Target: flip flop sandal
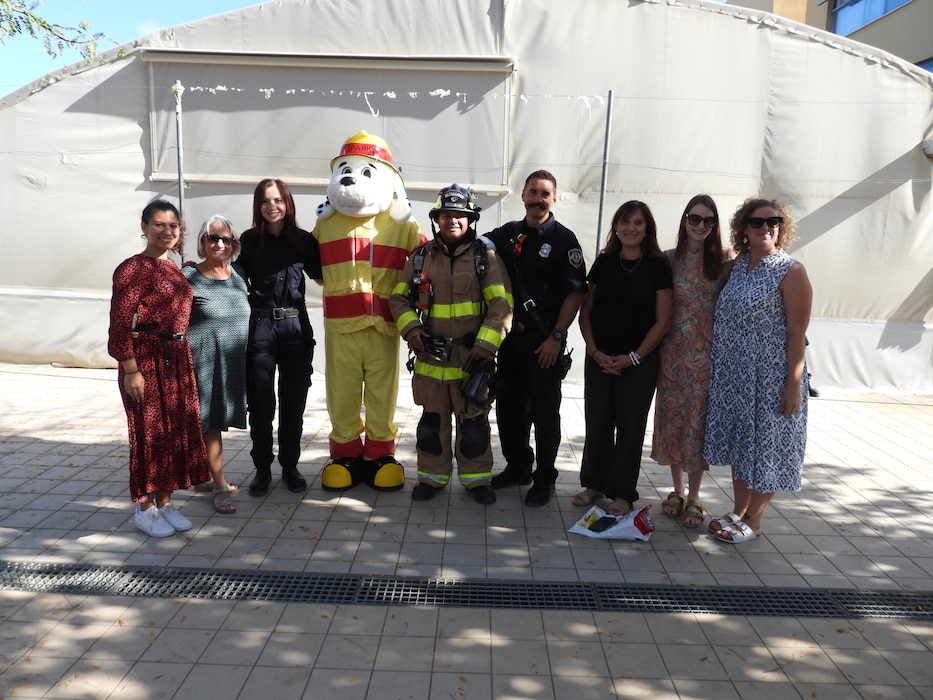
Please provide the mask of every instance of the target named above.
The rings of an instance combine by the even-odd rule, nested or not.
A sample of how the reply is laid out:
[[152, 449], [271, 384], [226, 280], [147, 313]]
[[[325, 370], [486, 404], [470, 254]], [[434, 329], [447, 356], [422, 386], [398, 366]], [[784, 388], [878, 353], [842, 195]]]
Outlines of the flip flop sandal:
[[712, 533], [715, 538], [723, 542], [734, 544], [741, 543], [756, 539], [758, 536], [744, 521], [732, 524], [725, 528], [717, 532]]
[[579, 507], [583, 507], [591, 505], [597, 500], [603, 497], [602, 493], [590, 488], [586, 488], [572, 497], [571, 501], [572, 505]]
[[705, 510], [701, 502], [697, 500], [690, 500], [688, 499], [684, 508], [683, 519], [683, 525], [688, 528], [695, 529], [701, 527], [705, 519], [706, 515]]
[[709, 529], [711, 533], [715, 534], [727, 528], [731, 525], [742, 522], [741, 518], [734, 512], [731, 512], [717, 518], [712, 519], [709, 524]]
[[633, 509], [633, 503], [625, 500], [616, 498], [606, 510], [607, 515], [619, 517], [628, 515]]
[[685, 493], [672, 491], [668, 494], [667, 499], [662, 501], [662, 510], [664, 514], [675, 519], [680, 517], [684, 510], [686, 500]]

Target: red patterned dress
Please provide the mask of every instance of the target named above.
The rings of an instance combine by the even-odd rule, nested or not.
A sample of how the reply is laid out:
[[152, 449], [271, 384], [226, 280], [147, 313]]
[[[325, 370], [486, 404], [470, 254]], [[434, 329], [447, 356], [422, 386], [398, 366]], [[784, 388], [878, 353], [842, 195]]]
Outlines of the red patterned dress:
[[134, 502], [145, 500], [153, 492], [170, 492], [210, 480], [201, 426], [199, 398], [197, 391], [188, 339], [174, 340], [143, 332], [132, 338], [132, 326], [135, 313], [137, 328], [167, 334], [184, 334], [188, 325], [193, 295], [191, 287], [172, 260], [152, 258], [140, 253], [121, 263], [114, 271], [108, 351], [118, 362], [134, 358], [145, 382], [143, 403], [129, 400], [125, 392], [122, 364], [119, 370], [119, 387], [128, 419], [130, 494]]
[[657, 387], [651, 457], [660, 464], [678, 466], [685, 472], [708, 470], [708, 465], [703, 456], [703, 444], [708, 402], [714, 315], [717, 298], [728, 277], [725, 273], [717, 281], [706, 280], [702, 275], [703, 251], [686, 251], [682, 260], [677, 260], [672, 249], [665, 253], [670, 261], [673, 273], [674, 293], [672, 327], [660, 346], [660, 366]]

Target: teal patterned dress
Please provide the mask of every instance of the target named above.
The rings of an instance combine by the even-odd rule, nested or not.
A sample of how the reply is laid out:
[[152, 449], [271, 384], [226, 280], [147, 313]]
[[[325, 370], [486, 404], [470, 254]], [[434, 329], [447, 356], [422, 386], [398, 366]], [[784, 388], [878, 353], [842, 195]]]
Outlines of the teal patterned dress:
[[206, 277], [192, 265], [181, 270], [193, 288], [194, 298], [187, 335], [191, 348], [200, 403], [202, 430], [246, 428], [245, 356], [250, 312], [246, 283], [235, 271], [227, 280], [218, 280]]

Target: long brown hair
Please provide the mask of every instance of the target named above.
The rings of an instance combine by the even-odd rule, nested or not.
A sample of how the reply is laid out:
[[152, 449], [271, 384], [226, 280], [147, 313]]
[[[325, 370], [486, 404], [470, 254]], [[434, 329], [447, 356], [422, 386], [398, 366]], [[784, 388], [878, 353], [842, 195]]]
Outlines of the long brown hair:
[[296, 219], [296, 209], [292, 194], [286, 183], [280, 179], [274, 178], [265, 178], [259, 182], [254, 191], [253, 200], [253, 218], [252, 225], [260, 235], [260, 246], [269, 232], [268, 222], [263, 218], [261, 211], [265, 190], [272, 186], [277, 187], [286, 207], [285, 214], [283, 218], [283, 233], [285, 237], [295, 248], [300, 249], [299, 230]]
[[698, 194], [689, 200], [684, 210], [680, 220], [675, 251], [675, 258], [679, 260], [683, 259], [686, 253], [688, 239], [686, 231], [686, 219], [691, 209], [698, 204], [705, 206], [713, 212], [715, 220], [711, 230], [703, 242], [703, 277], [708, 280], [717, 280], [721, 276], [725, 257], [723, 253], [720, 220], [717, 207], [711, 196], [704, 194]]
[[659, 246], [657, 238], [657, 226], [654, 218], [647, 204], [636, 200], [632, 200], [625, 203], [618, 208], [613, 217], [606, 244], [602, 251], [604, 253], [617, 253], [621, 251], [621, 242], [615, 232], [619, 222], [633, 214], [637, 211], [642, 213], [646, 223], [646, 234], [641, 244], [642, 255], [649, 257], [663, 257], [663, 253]]

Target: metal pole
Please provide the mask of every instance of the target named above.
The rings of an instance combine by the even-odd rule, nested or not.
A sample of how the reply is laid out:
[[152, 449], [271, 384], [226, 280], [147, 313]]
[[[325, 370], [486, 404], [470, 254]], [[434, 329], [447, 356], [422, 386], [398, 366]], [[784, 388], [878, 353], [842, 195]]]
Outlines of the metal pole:
[[177, 155], [178, 179], [178, 188], [179, 212], [184, 219], [184, 197], [183, 152], [182, 109], [182, 96], [185, 90], [180, 80], [176, 80], [171, 89], [175, 99], [176, 131]]
[[595, 255], [598, 256], [601, 248], [601, 235], [603, 215], [607, 183], [608, 171], [609, 147], [610, 143], [613, 101], [613, 90], [609, 90], [607, 100], [607, 111], [602, 168], [596, 237], [596, 248]]

